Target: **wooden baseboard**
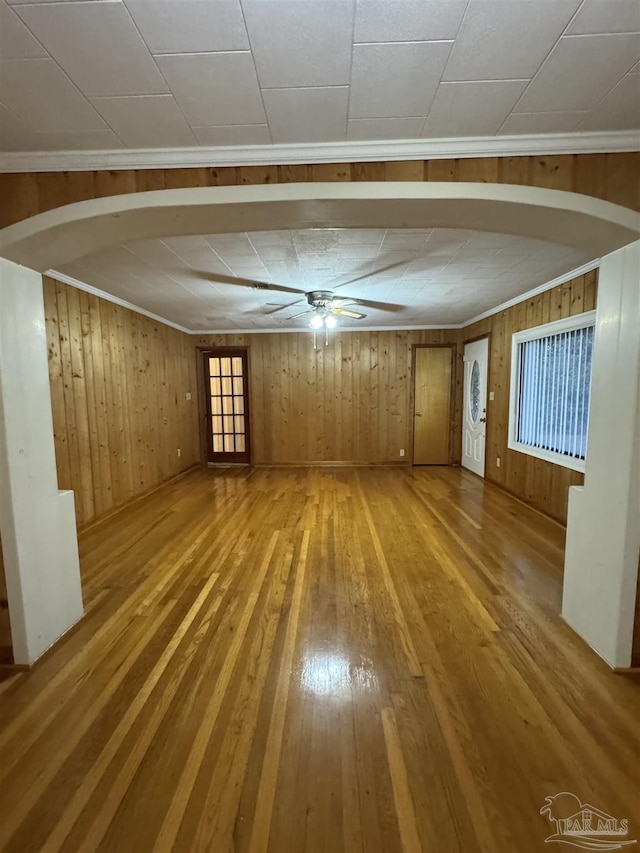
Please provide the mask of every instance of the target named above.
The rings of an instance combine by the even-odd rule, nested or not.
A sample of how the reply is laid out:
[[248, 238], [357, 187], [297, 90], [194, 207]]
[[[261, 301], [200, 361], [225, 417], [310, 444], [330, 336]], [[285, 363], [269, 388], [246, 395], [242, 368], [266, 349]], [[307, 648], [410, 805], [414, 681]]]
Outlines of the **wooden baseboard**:
[[497, 489], [507, 495], [532, 511], [537, 513], [545, 518], [566, 529], [566, 523], [536, 507], [514, 492], [495, 481], [489, 478], [483, 477], [471, 471], [463, 466], [460, 466], [467, 474]]
[[112, 518], [116, 516], [123, 511], [132, 507], [148, 498], [160, 489], [177, 481], [197, 469], [204, 467], [201, 463], [195, 463], [179, 473], [161, 481], [149, 489], [112, 509], [89, 521], [78, 525], [78, 532], [84, 533]]
[[333, 461], [313, 461], [291, 462], [268, 462], [256, 463], [253, 467], [268, 468], [295, 468], [318, 467], [329, 467], [333, 468], [340, 467], [407, 467], [413, 464], [407, 459], [398, 462], [392, 461], [370, 462], [337, 460]]

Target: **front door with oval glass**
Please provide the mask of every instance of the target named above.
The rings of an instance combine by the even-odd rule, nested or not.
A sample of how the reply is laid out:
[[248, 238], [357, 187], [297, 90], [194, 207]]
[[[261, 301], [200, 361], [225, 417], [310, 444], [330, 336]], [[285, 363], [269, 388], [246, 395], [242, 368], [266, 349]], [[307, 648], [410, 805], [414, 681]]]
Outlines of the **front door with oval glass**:
[[250, 463], [249, 407], [247, 357], [247, 351], [243, 349], [220, 348], [203, 352], [207, 408], [207, 435], [208, 461], [212, 463], [223, 462]]
[[488, 350], [488, 339], [484, 338], [464, 345], [464, 388], [462, 465], [480, 476], [484, 477], [485, 465], [487, 376]]

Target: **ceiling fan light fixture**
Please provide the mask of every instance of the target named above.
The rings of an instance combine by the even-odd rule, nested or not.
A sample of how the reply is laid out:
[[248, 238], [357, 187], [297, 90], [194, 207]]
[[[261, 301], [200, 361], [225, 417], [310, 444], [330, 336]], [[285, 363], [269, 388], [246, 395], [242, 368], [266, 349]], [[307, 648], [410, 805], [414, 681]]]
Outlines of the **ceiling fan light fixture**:
[[315, 330], [319, 329], [323, 326], [324, 319], [321, 314], [317, 313], [313, 315], [313, 316], [309, 322], [309, 327]]
[[325, 317], [324, 321], [327, 328], [331, 329], [335, 328], [337, 324], [337, 320], [336, 319], [333, 315], [330, 314]]

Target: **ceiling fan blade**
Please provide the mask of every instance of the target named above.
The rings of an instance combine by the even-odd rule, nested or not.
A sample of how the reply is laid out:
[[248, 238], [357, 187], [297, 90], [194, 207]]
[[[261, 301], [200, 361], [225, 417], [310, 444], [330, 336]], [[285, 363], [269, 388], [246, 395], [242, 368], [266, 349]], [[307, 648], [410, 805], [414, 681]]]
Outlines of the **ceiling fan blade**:
[[404, 266], [408, 264], [411, 260], [406, 260], [387, 265], [371, 272], [365, 273], [347, 281], [335, 286], [335, 289], [366, 279], [371, 278], [382, 273], [398, 267]]
[[264, 303], [268, 306], [277, 306], [272, 308], [272, 310], [267, 310], [262, 313], [269, 315], [276, 313], [281, 310], [292, 307], [299, 304], [305, 300], [297, 300], [292, 303], [283, 304], [269, 303]]
[[298, 313], [288, 318], [291, 320], [296, 319], [307, 314], [312, 313], [316, 310], [312, 308], [309, 309]]
[[200, 277], [206, 280], [214, 283], [229, 284], [252, 288], [258, 290], [273, 291], [304, 295], [306, 291], [272, 283], [251, 279], [229, 275], [225, 275], [218, 273], [211, 273], [204, 271], [197, 271], [196, 274]]
[[355, 304], [359, 304], [359, 300], [347, 298], [333, 298], [330, 304], [334, 307], [344, 307], [348, 305]]
[[332, 300], [332, 306], [337, 307], [341, 307], [352, 304], [355, 305], [361, 305], [383, 311], [396, 311], [403, 310], [404, 306], [397, 304], [364, 299], [350, 299], [345, 297], [344, 299], [342, 298]]
[[356, 319], [361, 319], [366, 317], [367, 315], [365, 314], [338, 307], [339, 308], [332, 308], [331, 313]]

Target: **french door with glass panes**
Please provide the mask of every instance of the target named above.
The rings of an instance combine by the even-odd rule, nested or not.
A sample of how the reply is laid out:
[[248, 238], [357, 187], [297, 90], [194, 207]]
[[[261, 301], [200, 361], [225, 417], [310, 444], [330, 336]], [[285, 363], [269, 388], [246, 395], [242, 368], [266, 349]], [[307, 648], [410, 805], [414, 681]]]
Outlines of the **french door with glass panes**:
[[247, 351], [243, 349], [220, 348], [203, 352], [207, 405], [207, 441], [209, 462], [227, 462], [250, 463], [249, 413], [247, 357]]

